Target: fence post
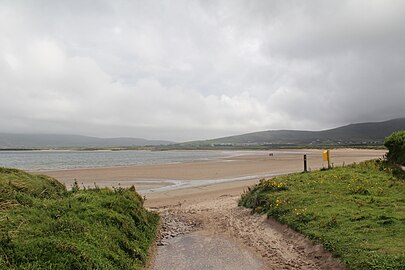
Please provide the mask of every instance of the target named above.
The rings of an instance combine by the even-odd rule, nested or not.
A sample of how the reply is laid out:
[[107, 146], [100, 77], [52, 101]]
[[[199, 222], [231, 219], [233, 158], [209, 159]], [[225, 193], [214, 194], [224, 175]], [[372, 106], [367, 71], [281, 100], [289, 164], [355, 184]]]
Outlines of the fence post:
[[307, 172], [307, 156], [308, 155], [304, 154], [304, 172]]
[[330, 151], [328, 148], [327, 152], [328, 162], [328, 169], [332, 168], [331, 167], [330, 160]]

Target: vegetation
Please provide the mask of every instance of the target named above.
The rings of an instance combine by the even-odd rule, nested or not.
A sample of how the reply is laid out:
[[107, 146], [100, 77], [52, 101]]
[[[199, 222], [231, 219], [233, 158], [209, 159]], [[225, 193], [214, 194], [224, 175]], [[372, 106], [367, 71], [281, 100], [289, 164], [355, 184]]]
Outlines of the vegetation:
[[118, 188], [113, 190], [96, 188], [84, 190], [80, 190], [76, 184], [71, 191], [67, 191], [65, 187], [54, 179], [44, 176], [36, 176], [14, 169], [0, 168], [0, 269], [140, 269], [146, 262], [149, 248], [154, 239], [158, 222], [158, 216], [145, 210], [143, 206], [143, 199], [138, 195], [133, 187], [128, 189]]
[[388, 148], [389, 152], [387, 154], [387, 160], [393, 163], [398, 164], [405, 165], [405, 131], [398, 131], [396, 132], [395, 132], [391, 135], [385, 140], [384, 145]]
[[258, 213], [264, 213], [288, 225], [311, 238], [321, 243], [351, 269], [405, 269], [405, 179], [404, 174], [394, 173], [397, 169], [389, 166], [383, 161], [367, 161], [360, 164], [308, 173], [298, 173], [261, 181], [241, 197], [240, 204]]

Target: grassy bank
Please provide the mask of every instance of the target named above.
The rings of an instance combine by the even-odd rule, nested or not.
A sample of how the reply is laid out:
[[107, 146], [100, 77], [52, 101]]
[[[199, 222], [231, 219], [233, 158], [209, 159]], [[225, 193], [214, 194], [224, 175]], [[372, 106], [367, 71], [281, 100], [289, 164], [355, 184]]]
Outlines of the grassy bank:
[[328, 170], [308, 173], [301, 173], [278, 177], [270, 180], [263, 180], [257, 185], [245, 193], [240, 200], [240, 204], [253, 209], [254, 212], [264, 213], [288, 225], [311, 238], [324, 244], [327, 249], [340, 258], [350, 269], [405, 269], [405, 180], [402, 173], [395, 171], [376, 161], [368, 161], [360, 164]]
[[79, 190], [75, 188], [71, 191], [67, 191], [65, 187], [54, 179], [44, 176], [35, 176], [18, 170], [0, 168], [0, 269], [140, 269], [147, 259], [148, 250], [154, 239], [158, 221], [158, 216], [145, 210], [143, 206], [143, 199], [132, 189], [118, 189], [112, 190], [95, 188], [88, 190]]

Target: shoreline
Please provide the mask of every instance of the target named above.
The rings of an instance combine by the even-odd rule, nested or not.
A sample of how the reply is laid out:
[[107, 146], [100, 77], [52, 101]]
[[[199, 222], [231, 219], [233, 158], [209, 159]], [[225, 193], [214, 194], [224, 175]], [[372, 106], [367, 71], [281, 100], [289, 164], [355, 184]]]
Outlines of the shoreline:
[[[171, 163], [141, 165], [108, 167], [87, 168], [45, 171], [35, 171], [34, 174], [44, 174], [55, 178], [70, 188], [76, 178], [78, 184], [86, 187], [96, 185], [100, 187], [111, 187], [116, 186], [127, 187], [134, 185], [139, 192], [146, 194], [162, 192], [183, 186], [183, 190], [189, 187], [197, 186], [217, 185], [224, 182], [228, 183], [248, 180], [295, 172], [303, 171], [303, 154], [307, 154], [308, 162], [308, 168], [312, 170], [319, 169], [327, 165], [322, 159], [322, 150], [312, 149], [295, 149], [288, 151], [284, 150], [274, 151], [248, 151], [237, 156], [241, 151], [234, 152], [232, 156], [218, 157], [205, 160], [199, 160]], [[359, 162], [369, 159], [381, 158], [387, 150], [379, 150], [337, 149], [332, 151], [332, 162], [334, 166]], [[268, 156], [272, 152], [275, 156]]]
[[[131, 164], [95, 165], [78, 166], [76, 167], [58, 168], [60, 167], [41, 169], [31, 169], [22, 167], [16, 167], [16, 168], [32, 173], [44, 173], [51, 172], [68, 171], [83, 170], [102, 169], [106, 169], [127, 168], [139, 166], [148, 166], [153, 165], [153, 166], [173, 164], [192, 163], [197, 162], [220, 161], [226, 162], [226, 160], [224, 159], [252, 154], [264, 153], [264, 150], [167, 150], [166, 152], [176, 152], [184, 153], [193, 152], [205, 152], [218, 153], [218, 156], [208, 157], [195, 158], [191, 157], [187, 160], [171, 161], [172, 162], [162, 161], [164, 162], [158, 160], [150, 162], [140, 162]], [[4, 150], [4, 152], [17, 152], [40, 153], [82, 153], [87, 152], [91, 153], [98, 152], [116, 152], [111, 150], [77, 150], [70, 149], [66, 150]], [[122, 150], [120, 151], [135, 152], [156, 152], [151, 150]], [[177, 159], [174, 156], [173, 159]]]

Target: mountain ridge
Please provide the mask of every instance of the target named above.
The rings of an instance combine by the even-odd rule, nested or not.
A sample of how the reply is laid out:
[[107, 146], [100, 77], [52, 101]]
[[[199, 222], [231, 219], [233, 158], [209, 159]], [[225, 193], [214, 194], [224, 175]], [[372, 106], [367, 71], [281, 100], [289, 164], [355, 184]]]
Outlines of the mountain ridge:
[[121, 148], [151, 146], [154, 147], [167, 146], [171, 149], [187, 147], [238, 146], [248, 146], [252, 145], [267, 146], [288, 145], [295, 146], [350, 145], [374, 145], [379, 146], [383, 144], [385, 137], [389, 136], [392, 132], [399, 130], [405, 130], [405, 117], [378, 122], [374, 122], [356, 123], [330, 129], [318, 131], [298, 130], [270, 130], [254, 132], [206, 140], [193, 141], [181, 143], [176, 143], [164, 140], [150, 140], [139, 138], [125, 137], [103, 138], [79, 135], [57, 134], [32, 134], [10, 133], [0, 133], [0, 149], [4, 150], [11, 149], [54, 149], [77, 148]]
[[226, 145], [248, 145], [252, 144], [261, 145], [322, 145], [352, 145], [363, 144], [382, 145], [386, 137], [396, 130], [405, 130], [405, 117], [378, 122], [370, 122], [350, 124], [335, 128], [318, 131], [296, 130], [268, 130], [218, 138], [214, 139], [188, 142], [182, 145], [211, 145], [215, 146]]
[[0, 133], [0, 149], [52, 149], [75, 148], [98, 148], [129, 147], [152, 146], [172, 144], [174, 143], [170, 141], [160, 140], [149, 140], [141, 138], [124, 137], [108, 138], [103, 138], [80, 135], [58, 134], [32, 134], [10, 133]]

